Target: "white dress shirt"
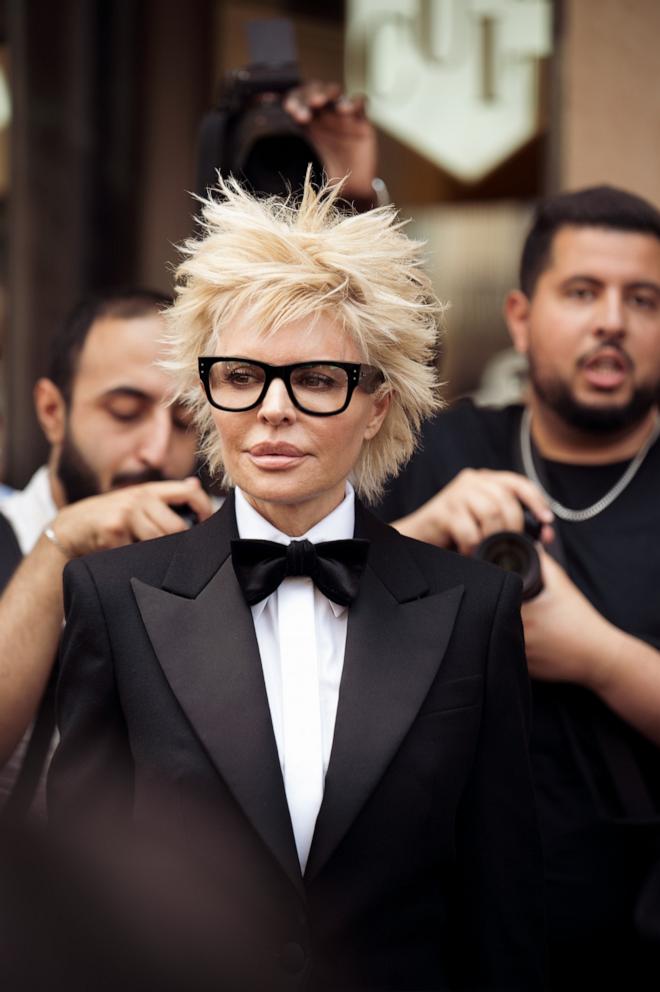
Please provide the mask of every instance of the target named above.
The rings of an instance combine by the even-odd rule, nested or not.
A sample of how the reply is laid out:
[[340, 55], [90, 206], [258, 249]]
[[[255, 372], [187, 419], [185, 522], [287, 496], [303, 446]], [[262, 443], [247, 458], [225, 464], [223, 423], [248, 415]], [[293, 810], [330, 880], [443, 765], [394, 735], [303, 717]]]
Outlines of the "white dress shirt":
[[[251, 608], [260, 655], [269, 706], [301, 867], [304, 871], [323, 792], [323, 783], [331, 751], [347, 633], [348, 609], [331, 602], [305, 577], [286, 578], [274, 593]], [[307, 539], [313, 543], [353, 538], [354, 532], [354, 490], [347, 482], [345, 498], [336, 509], [297, 540]], [[278, 530], [254, 510], [240, 490], [236, 489], [235, 507], [238, 532], [241, 538], [267, 540], [288, 545], [292, 538]]]
[[[24, 490], [15, 492], [0, 502], [0, 511], [9, 521], [13, 529], [23, 555], [27, 556], [33, 549], [45, 527], [54, 519], [58, 511], [52, 497], [49, 475], [47, 466], [41, 466], [33, 476]], [[0, 769], [0, 808], [2, 808], [13, 788], [25, 755], [32, 728], [32, 724], [10, 757]], [[47, 768], [60, 736], [55, 732], [36, 793], [32, 809], [40, 816], [46, 817], [45, 780]]]
[[15, 533], [23, 555], [29, 554], [46, 526], [54, 519], [58, 511], [52, 496], [49, 475], [47, 466], [41, 466], [33, 476], [24, 490], [15, 492], [2, 500], [0, 512], [9, 520]]

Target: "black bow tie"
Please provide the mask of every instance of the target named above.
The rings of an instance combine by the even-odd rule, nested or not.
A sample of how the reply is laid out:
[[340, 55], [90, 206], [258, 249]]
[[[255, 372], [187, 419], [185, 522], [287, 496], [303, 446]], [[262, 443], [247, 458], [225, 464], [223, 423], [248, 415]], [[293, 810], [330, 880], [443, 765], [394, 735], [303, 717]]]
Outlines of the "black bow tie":
[[247, 603], [252, 606], [264, 599], [276, 590], [286, 576], [308, 576], [326, 597], [341, 606], [350, 605], [357, 595], [360, 578], [366, 564], [370, 541], [361, 539], [324, 542], [315, 545], [307, 540], [293, 541], [288, 545], [262, 540], [231, 540], [231, 547], [233, 567]]

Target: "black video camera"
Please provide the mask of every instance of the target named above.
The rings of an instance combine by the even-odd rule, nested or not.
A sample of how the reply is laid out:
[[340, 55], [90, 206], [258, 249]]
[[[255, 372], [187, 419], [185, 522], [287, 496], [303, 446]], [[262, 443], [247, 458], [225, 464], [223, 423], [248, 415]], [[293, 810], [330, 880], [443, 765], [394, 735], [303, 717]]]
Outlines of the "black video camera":
[[249, 22], [247, 26], [248, 44], [251, 63], [227, 75], [216, 107], [205, 115], [200, 128], [198, 149], [197, 192], [202, 196], [217, 183], [217, 171], [225, 178], [231, 175], [257, 193], [282, 195], [302, 187], [307, 169], [311, 162], [313, 179], [320, 182], [324, 167], [302, 128], [282, 108], [282, 95], [301, 82], [292, 23], [285, 18]]
[[540, 536], [541, 524], [528, 510], [524, 510], [524, 532], [504, 531], [495, 533], [486, 538], [476, 549], [475, 556], [521, 576], [523, 583], [522, 601], [531, 600], [542, 591], [543, 587], [540, 560], [535, 545]]

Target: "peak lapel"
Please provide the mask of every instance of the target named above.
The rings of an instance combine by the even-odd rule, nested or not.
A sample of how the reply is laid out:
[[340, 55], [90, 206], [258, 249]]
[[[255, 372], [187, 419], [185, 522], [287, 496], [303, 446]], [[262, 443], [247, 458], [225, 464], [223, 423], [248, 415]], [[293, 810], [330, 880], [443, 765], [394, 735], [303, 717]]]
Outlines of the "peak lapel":
[[189, 587], [199, 581], [199, 570], [180, 552], [167, 573], [166, 584], [177, 593], [148, 585], [137, 579], [131, 580], [136, 600], [152, 646], [172, 690], [216, 767], [254, 827], [300, 892], [303, 886], [294, 841], [251, 613], [241, 594], [228, 553], [228, 540], [216, 545], [216, 573], [192, 599], [181, 594], [186, 586], [186, 570]]
[[[398, 749], [421, 706], [438, 671], [450, 637], [464, 589], [460, 585], [435, 595], [425, 595], [427, 585], [409, 552], [391, 531], [370, 556], [358, 597], [350, 610], [345, 657], [331, 757], [326, 777], [324, 794], [305, 875], [307, 880], [318, 874], [350, 827]], [[376, 539], [384, 535], [377, 524]]]

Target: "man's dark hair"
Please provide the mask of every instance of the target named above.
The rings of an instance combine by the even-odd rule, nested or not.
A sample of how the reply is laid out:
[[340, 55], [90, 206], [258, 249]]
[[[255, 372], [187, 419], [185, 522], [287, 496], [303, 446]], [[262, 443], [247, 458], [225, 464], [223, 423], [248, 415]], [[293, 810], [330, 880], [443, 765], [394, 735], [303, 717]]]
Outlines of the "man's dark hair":
[[50, 357], [47, 375], [57, 385], [67, 404], [70, 402], [73, 382], [77, 369], [78, 361], [87, 337], [94, 323], [102, 318], [132, 319], [152, 315], [171, 305], [172, 298], [155, 290], [132, 288], [90, 296], [79, 303], [65, 320], [50, 342]]
[[553, 239], [559, 229], [566, 226], [595, 227], [651, 235], [660, 240], [660, 212], [649, 202], [635, 195], [615, 187], [603, 185], [549, 197], [541, 201], [537, 206], [532, 224], [523, 248], [520, 267], [520, 289], [531, 299], [538, 279], [549, 264]]

